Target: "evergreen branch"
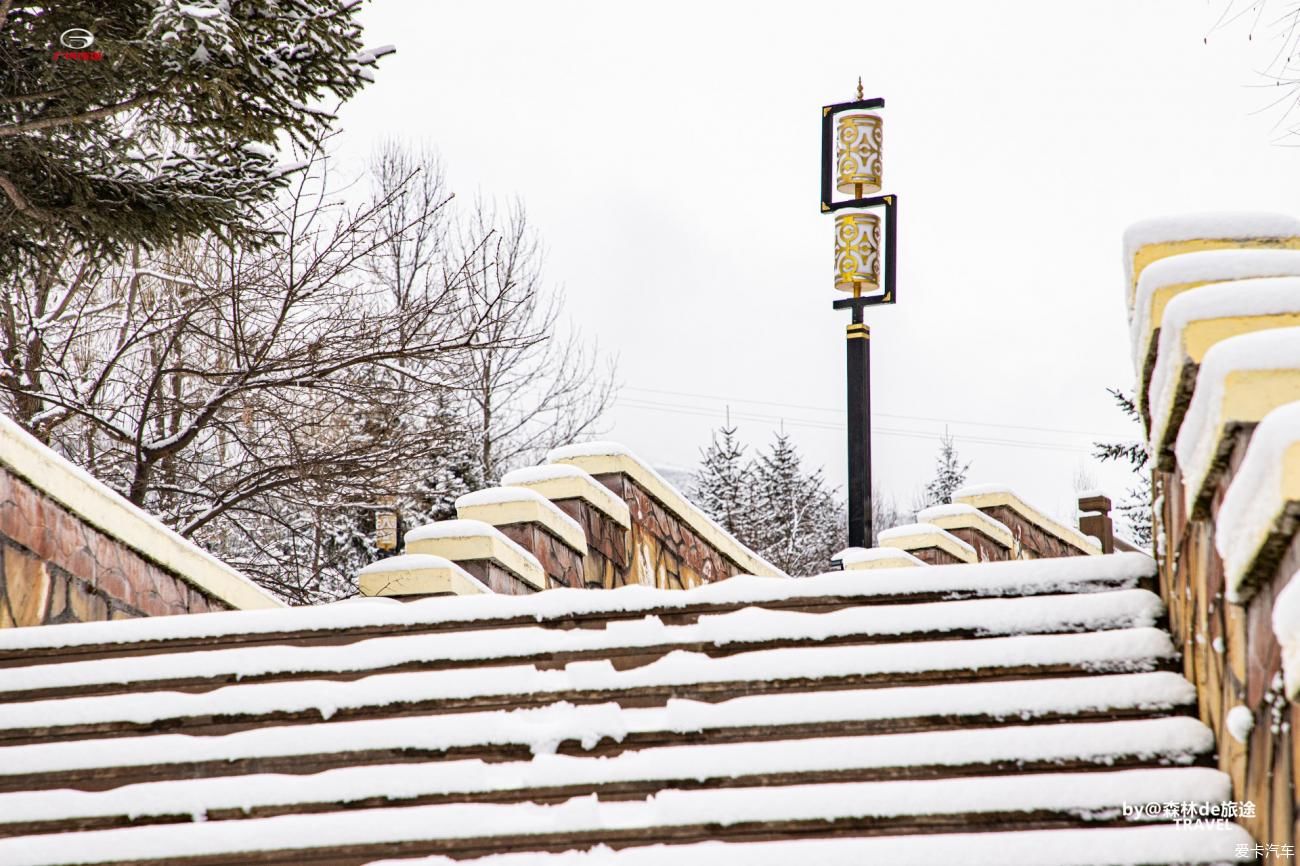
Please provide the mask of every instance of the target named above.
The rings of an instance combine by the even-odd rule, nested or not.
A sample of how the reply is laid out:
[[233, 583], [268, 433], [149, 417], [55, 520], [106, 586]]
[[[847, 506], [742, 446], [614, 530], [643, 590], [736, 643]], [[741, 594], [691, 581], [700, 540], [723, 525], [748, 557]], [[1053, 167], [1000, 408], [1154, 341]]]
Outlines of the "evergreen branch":
[[43, 118], [7, 126], [0, 126], [0, 137], [10, 137], [53, 127], [83, 123], [106, 118], [141, 106], [160, 96], [159, 92], [154, 91], [108, 106], [77, 114]]
[[44, 223], [53, 223], [53, 218], [49, 213], [31, 204], [7, 175], [0, 173], [0, 188], [18, 211], [23, 214]]

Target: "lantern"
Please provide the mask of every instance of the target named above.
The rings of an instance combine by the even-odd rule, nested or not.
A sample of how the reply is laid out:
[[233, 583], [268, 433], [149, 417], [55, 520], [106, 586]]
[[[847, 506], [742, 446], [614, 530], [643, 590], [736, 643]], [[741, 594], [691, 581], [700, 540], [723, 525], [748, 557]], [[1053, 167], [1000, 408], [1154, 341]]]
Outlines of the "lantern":
[[856, 211], [836, 213], [835, 222], [835, 286], [837, 290], [853, 293], [855, 297], [874, 292], [880, 288], [880, 221], [878, 216], [872, 213]]
[[860, 198], [877, 193], [882, 189], [882, 120], [878, 115], [859, 113], [845, 113], [838, 118], [836, 158], [837, 173], [836, 186], [839, 191]]

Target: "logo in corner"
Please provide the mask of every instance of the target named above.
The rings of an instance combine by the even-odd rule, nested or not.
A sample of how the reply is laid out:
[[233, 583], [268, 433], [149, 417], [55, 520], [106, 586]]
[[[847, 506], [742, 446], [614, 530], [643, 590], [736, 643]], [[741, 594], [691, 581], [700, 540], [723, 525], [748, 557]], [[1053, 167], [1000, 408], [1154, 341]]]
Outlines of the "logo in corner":
[[77, 50], [83, 50], [93, 45], [95, 38], [91, 32], [82, 28], [71, 28], [60, 34], [60, 43], [66, 48]]

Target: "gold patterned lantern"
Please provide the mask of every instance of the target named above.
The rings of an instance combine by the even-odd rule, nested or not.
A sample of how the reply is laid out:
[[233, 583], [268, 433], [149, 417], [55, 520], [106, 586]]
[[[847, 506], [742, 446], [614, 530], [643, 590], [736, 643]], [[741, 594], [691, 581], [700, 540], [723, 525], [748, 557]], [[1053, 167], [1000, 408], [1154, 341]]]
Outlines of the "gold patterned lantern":
[[873, 114], [854, 113], [845, 114], [838, 118], [836, 157], [837, 173], [836, 184], [838, 191], [860, 198], [877, 193], [882, 189], [882, 118]]
[[880, 286], [880, 220], [876, 214], [858, 211], [836, 213], [835, 222], [835, 265], [836, 269], [835, 288], [858, 296], [878, 290]]

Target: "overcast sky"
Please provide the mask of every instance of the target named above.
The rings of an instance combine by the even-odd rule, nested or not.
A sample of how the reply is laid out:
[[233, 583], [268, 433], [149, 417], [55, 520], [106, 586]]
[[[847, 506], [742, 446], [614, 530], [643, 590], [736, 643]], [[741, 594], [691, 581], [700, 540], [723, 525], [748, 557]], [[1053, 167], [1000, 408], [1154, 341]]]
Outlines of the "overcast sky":
[[851, 98], [860, 74], [868, 95], [886, 97], [885, 188], [900, 198], [899, 304], [871, 311], [875, 474], [885, 489], [906, 503], [931, 474], [938, 435], [948, 426], [975, 482], [1005, 482], [1057, 515], [1069, 510], [1081, 467], [1118, 498], [1129, 476], [1091, 461], [1088, 445], [1098, 435], [1134, 436], [1104, 390], [1132, 382], [1122, 290], [1120, 235], [1130, 221], [1174, 211], [1254, 209], [1296, 212], [1300, 150], [1275, 144], [1273, 94], [1259, 74], [1276, 42], [1266, 18], [1217, 27], [1222, 2], [1061, 2], [617, 3], [378, 0], [364, 13], [368, 44], [396, 43], [398, 53], [382, 60], [376, 82], [343, 110], [343, 156], [354, 161], [390, 134], [438, 147], [458, 193], [521, 199], [545, 243], [549, 281], [566, 291], [572, 324], [618, 355], [621, 394], [606, 433], [657, 465], [691, 467], [728, 405], [744, 439], [761, 446], [781, 424], [810, 460], [844, 483], [844, 313], [832, 310], [832, 221], [817, 208], [820, 105]]

